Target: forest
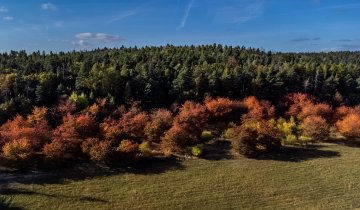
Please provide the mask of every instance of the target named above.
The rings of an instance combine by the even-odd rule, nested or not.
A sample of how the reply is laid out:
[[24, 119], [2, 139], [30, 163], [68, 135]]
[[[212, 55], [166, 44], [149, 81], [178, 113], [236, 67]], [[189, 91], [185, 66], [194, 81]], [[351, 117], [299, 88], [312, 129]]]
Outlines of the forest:
[[207, 152], [204, 147], [211, 139], [225, 139], [230, 141], [233, 152], [249, 157], [255, 157], [268, 152], [276, 152], [286, 145], [305, 145], [329, 140], [338, 134], [349, 140], [360, 138], [360, 66], [359, 62], [360, 52], [296, 53], [282, 53], [266, 52], [258, 49], [217, 45], [200, 46], [172, 46], [133, 48], [103, 49], [54, 53], [36, 52], [28, 54], [24, 51], [0, 54], [0, 136], [1, 164], [17, 167], [22, 167], [43, 165], [52, 166], [75, 160], [106, 164], [122, 162], [127, 163], [141, 159], [185, 155], [200, 157]]

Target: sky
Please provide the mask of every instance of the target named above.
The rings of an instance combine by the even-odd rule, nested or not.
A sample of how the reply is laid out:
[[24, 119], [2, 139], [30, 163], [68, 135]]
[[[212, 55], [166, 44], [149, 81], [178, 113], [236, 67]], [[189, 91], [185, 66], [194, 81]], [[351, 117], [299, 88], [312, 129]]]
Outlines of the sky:
[[184, 45], [220, 44], [258, 48], [265, 50], [288, 52], [314, 52], [325, 51], [360, 50], [360, 0], [354, 0], [53, 0], [49, 1], [31, 0], [0, 0], [0, 52], [7, 52], [11, 50], [25, 50], [29, 52], [38, 51], [55, 52], [77, 50], [88, 50], [105, 47], [137, 46]]

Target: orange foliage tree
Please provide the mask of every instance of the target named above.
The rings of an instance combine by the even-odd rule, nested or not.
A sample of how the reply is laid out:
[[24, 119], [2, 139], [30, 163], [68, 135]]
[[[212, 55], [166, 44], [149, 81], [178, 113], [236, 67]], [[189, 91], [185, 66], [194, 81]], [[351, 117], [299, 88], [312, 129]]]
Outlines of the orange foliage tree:
[[175, 118], [172, 127], [167, 131], [162, 139], [162, 146], [164, 151], [168, 151], [175, 150], [175, 148], [166, 148], [169, 147], [182, 147], [190, 144], [190, 145], [198, 142], [200, 138], [204, 126], [208, 120], [208, 114], [205, 106], [191, 101], [186, 101], [180, 109], [178, 114]]
[[296, 94], [291, 94], [286, 97], [287, 104], [289, 108], [286, 114], [289, 116], [292, 116], [299, 120], [303, 120], [308, 117], [311, 116], [320, 116], [326, 119], [327, 120], [331, 120], [333, 115], [333, 111], [331, 106], [325, 103], [315, 103], [315, 102], [314, 98], [309, 95], [301, 93], [294, 93]]
[[302, 131], [302, 135], [309, 138], [313, 141], [320, 141], [324, 140], [328, 137], [330, 132], [329, 127], [330, 129], [329, 123], [328, 125], [327, 120], [320, 116], [312, 115], [313, 116], [309, 116], [304, 119], [302, 124], [301, 125]]
[[256, 97], [252, 96], [245, 98], [243, 102], [248, 111], [247, 113], [242, 116], [242, 120], [247, 121], [245, 120], [252, 119], [271, 119], [273, 118], [275, 114], [275, 110], [274, 106], [271, 105], [270, 102], [266, 101], [259, 101]]
[[347, 114], [336, 122], [336, 125], [340, 133], [345, 136], [351, 138], [360, 138], [360, 115], [359, 115], [355, 113], [350, 113], [348, 114]]
[[150, 114], [150, 119], [147, 123], [144, 129], [145, 135], [148, 141], [155, 142], [160, 142], [161, 137], [164, 133], [167, 130], [171, 127], [173, 118], [172, 114], [169, 110], [165, 109], [158, 109], [154, 111]]
[[281, 145], [281, 139], [280, 132], [276, 125], [276, 121], [272, 120], [257, 119], [253, 118], [252, 120], [247, 120], [241, 125], [235, 128], [234, 129], [234, 133], [231, 138], [232, 146], [234, 150], [245, 156], [255, 156], [263, 152], [271, 151], [280, 147]]
[[39, 149], [44, 144], [50, 140], [50, 128], [47, 121], [46, 117], [47, 113], [47, 108], [41, 108], [35, 107], [32, 113], [27, 118], [17, 115], [13, 120], [9, 120], [4, 124], [0, 127], [0, 133], [3, 144], [10, 141], [22, 139], [27, 139], [32, 147], [35, 149]]

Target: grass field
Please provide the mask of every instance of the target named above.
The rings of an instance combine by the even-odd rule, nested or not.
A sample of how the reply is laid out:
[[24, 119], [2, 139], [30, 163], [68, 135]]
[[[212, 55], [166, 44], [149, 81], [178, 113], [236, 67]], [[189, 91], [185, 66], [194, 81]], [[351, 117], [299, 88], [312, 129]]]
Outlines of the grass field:
[[290, 148], [278, 155], [253, 159], [247, 159], [239, 157], [231, 159], [220, 158], [216, 160], [194, 159], [179, 162], [175, 161], [158, 162], [136, 169], [121, 170], [110, 172], [101, 172], [82, 170], [70, 172], [62, 172], [58, 175], [29, 173], [20, 175], [4, 174], [0, 177], [2, 204], [3, 208], [16, 209], [349, 209], [360, 208], [360, 148], [350, 146], [334, 144], [320, 144], [308, 149]]

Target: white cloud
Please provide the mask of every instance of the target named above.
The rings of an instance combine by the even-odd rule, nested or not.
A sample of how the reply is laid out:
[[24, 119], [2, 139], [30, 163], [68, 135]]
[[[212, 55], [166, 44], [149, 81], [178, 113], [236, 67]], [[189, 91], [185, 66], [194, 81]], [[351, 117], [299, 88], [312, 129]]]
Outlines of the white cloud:
[[119, 36], [115, 35], [111, 35], [103, 33], [99, 33], [95, 34], [87, 32], [83, 33], [80, 33], [75, 35], [76, 38], [80, 40], [93, 40], [97, 41], [106, 42], [118, 41], [120, 38]]
[[184, 15], [181, 20], [180, 24], [177, 28], [177, 30], [179, 30], [183, 28], [184, 27], [185, 27], [189, 14], [193, 4], [194, 0], [190, 0], [188, 4], [184, 13]]
[[7, 12], [9, 10], [4, 6], [0, 6], [0, 12]]
[[76, 47], [83, 48], [87, 48], [92, 46], [92, 44], [88, 42], [87, 42], [84, 40], [80, 39], [80, 40], [72, 42], [72, 44]]
[[46, 11], [56, 11], [57, 9], [57, 8], [54, 4], [50, 3], [45, 3], [41, 5], [41, 8]]
[[14, 19], [14, 18], [10, 16], [6, 16], [2, 18], [4, 19], [2, 20], [10, 21]]
[[103, 41], [107, 42], [116, 41], [120, 39], [120, 37], [116, 35], [111, 35], [103, 33], [97, 33], [95, 37], [95, 39], [99, 41]]
[[92, 33], [85, 32], [87, 33], [80, 33], [75, 35], [76, 38], [81, 39], [87, 39], [92, 38], [93, 34], [92, 36]]

